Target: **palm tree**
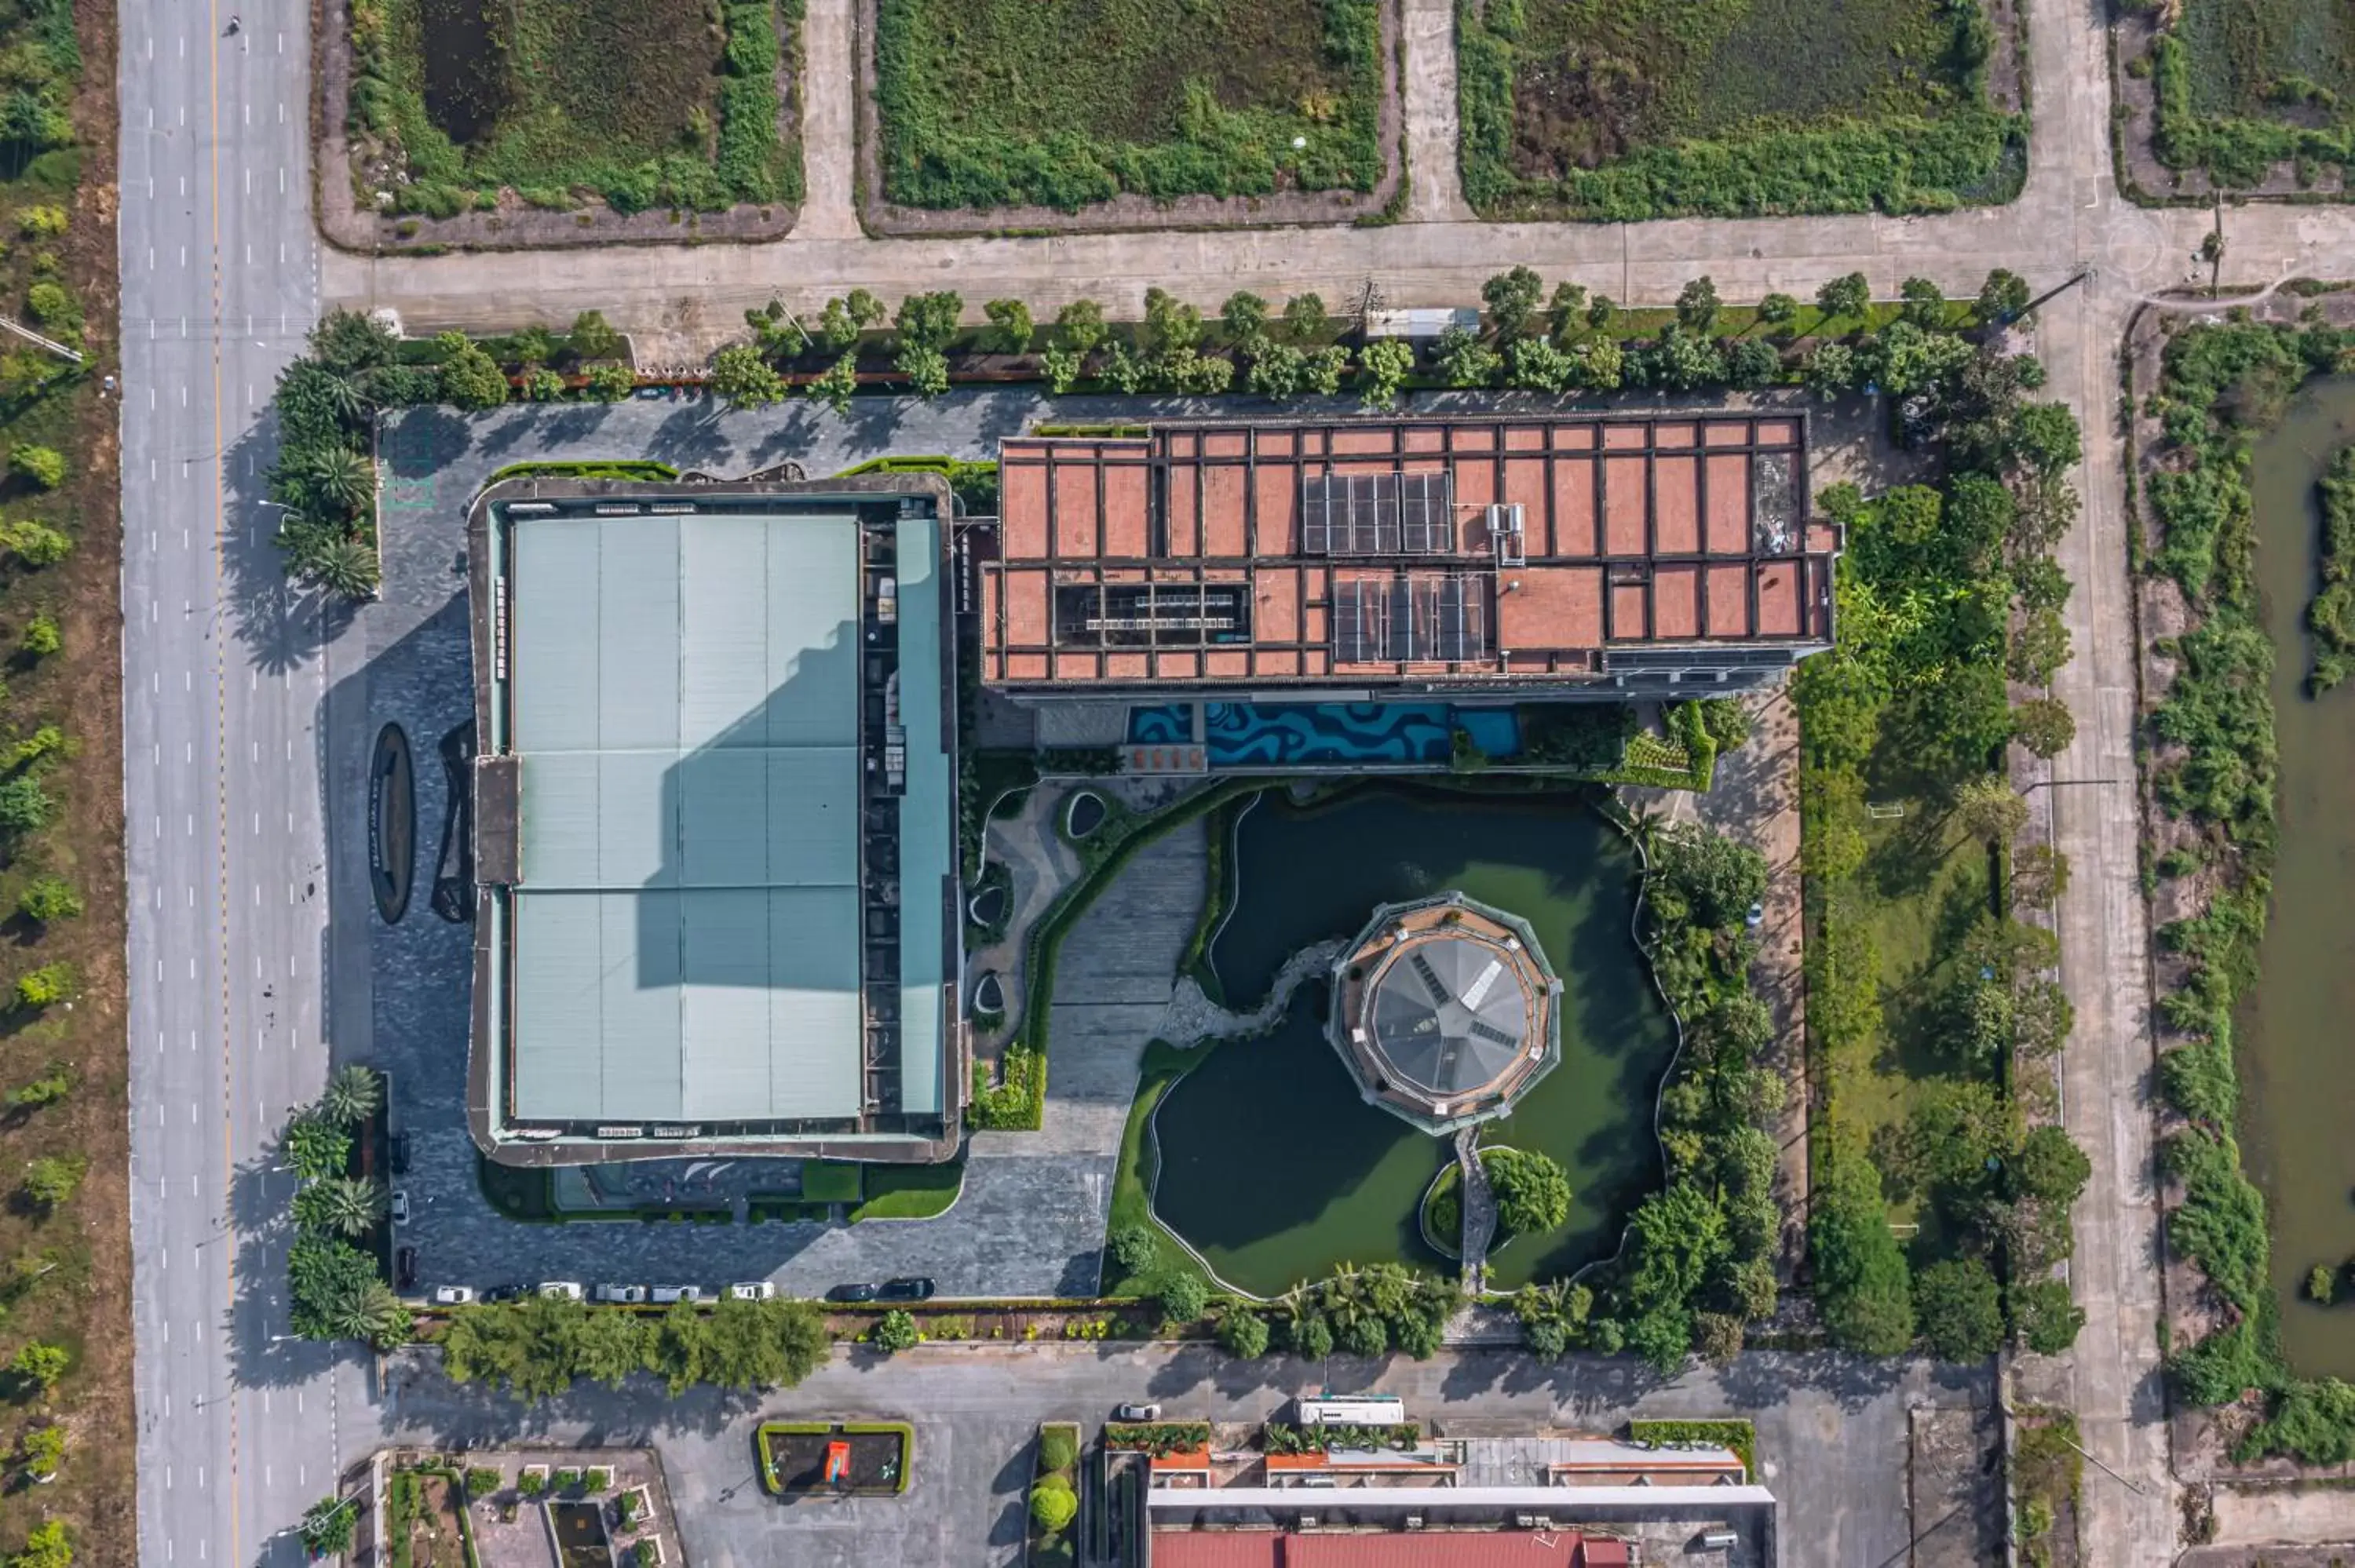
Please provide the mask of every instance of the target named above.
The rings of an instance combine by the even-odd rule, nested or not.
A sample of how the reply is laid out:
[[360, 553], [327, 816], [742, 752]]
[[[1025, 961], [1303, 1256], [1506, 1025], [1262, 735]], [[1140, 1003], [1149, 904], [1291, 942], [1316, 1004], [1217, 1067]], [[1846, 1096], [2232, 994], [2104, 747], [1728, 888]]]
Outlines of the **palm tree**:
[[305, 1186], [298, 1192], [294, 1207], [298, 1223], [353, 1238], [361, 1237], [383, 1219], [389, 1200], [383, 1184], [370, 1178], [327, 1177]]
[[357, 515], [375, 498], [377, 480], [375, 467], [368, 458], [341, 446], [316, 448], [305, 453], [295, 476], [307, 493], [346, 514]]
[[344, 1127], [355, 1126], [374, 1114], [381, 1103], [381, 1080], [374, 1069], [354, 1063], [337, 1070], [328, 1081], [319, 1101], [319, 1109], [327, 1119]]
[[325, 1323], [336, 1338], [363, 1340], [378, 1349], [390, 1349], [409, 1340], [410, 1325], [409, 1312], [390, 1287], [381, 1281], [372, 1279], [340, 1296], [325, 1308]]
[[1664, 821], [1664, 813], [1657, 804], [1646, 802], [1627, 808], [1627, 826], [1631, 836], [1638, 846], [1641, 857], [1647, 867], [1652, 860], [1657, 839]]
[[345, 599], [360, 600], [374, 598], [379, 580], [379, 567], [375, 550], [364, 542], [347, 537], [336, 537], [319, 543], [314, 557], [298, 565], [297, 571], [319, 587]]

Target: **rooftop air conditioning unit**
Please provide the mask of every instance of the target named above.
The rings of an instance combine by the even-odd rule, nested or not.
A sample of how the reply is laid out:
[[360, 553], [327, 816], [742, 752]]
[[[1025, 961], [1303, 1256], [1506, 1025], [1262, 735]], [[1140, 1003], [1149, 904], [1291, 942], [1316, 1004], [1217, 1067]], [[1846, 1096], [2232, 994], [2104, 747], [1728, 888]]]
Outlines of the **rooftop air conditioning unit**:
[[1404, 1517], [1403, 1527], [1409, 1531], [1419, 1531], [1424, 1527], [1424, 1517], [1420, 1514], [1409, 1514]]
[[1520, 503], [1490, 503], [1486, 510], [1486, 524], [1499, 566], [1518, 566], [1526, 563], [1524, 508]]
[[1304, 1530], [1316, 1528], [1318, 1523], [1318, 1516], [1313, 1513], [1301, 1513], [1297, 1519], [1297, 1527]]

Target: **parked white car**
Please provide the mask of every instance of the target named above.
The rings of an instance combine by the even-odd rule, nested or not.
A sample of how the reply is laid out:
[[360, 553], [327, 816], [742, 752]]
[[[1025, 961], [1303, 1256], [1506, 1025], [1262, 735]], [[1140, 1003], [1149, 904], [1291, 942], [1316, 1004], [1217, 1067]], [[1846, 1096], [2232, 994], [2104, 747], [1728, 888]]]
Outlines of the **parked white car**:
[[642, 1304], [647, 1300], [646, 1287], [634, 1285], [602, 1284], [595, 1287], [591, 1298], [596, 1302], [614, 1304]]
[[389, 1210], [391, 1221], [396, 1224], [408, 1223], [410, 1217], [410, 1206], [408, 1194], [405, 1190], [395, 1190], [390, 1195]]
[[538, 1287], [538, 1294], [543, 1298], [565, 1299], [578, 1301], [583, 1299], [584, 1288], [581, 1283], [569, 1281], [543, 1282]]
[[432, 1303], [436, 1306], [453, 1306], [468, 1304], [476, 1300], [476, 1292], [471, 1287], [461, 1286], [444, 1286], [435, 1287], [432, 1294]]
[[691, 1285], [655, 1287], [651, 1293], [651, 1300], [657, 1304], [696, 1303], [701, 1300], [700, 1287]]
[[742, 1300], [769, 1300], [777, 1298], [777, 1287], [772, 1280], [730, 1284], [726, 1291], [730, 1298]]

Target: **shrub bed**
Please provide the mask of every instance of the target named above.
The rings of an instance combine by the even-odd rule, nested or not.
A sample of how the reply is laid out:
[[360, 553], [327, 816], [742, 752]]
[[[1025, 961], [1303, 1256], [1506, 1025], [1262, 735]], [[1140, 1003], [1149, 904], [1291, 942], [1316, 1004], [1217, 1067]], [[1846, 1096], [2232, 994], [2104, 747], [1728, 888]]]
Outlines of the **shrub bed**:
[[1556, 216], [1624, 222], [1685, 215], [1721, 217], [1837, 211], [1924, 212], [2013, 198], [2024, 176], [2025, 119], [1990, 107], [1984, 80], [1993, 32], [1975, 0], [1871, 0], [1810, 16], [1797, 26], [1782, 7], [1746, 0], [1458, 0], [1456, 10], [1463, 179], [1466, 197], [1484, 217]]
[[[2311, 185], [2326, 167], [2355, 165], [2355, 27], [2335, 0], [2193, 0], [2171, 8], [2147, 58], [2154, 101], [2152, 151], [2169, 169], [2200, 173], [2226, 188], [2263, 185], [2279, 165], [2291, 164], [2300, 187]], [[2125, 0], [2128, 9], [2158, 10], [2149, 0]]]
[[1119, 0], [1084, 5], [1071, 0], [879, 0], [875, 46], [885, 195], [892, 202], [939, 209], [1035, 205], [1071, 211], [1126, 192], [1165, 200], [1191, 194], [1239, 197], [1288, 189], [1372, 189], [1384, 168], [1379, 129], [1382, 81], [1379, 0]]
[[1027, 1562], [1033, 1565], [1069, 1564], [1077, 1561], [1077, 1548], [1071, 1533], [1078, 1511], [1077, 1469], [1081, 1449], [1081, 1430], [1071, 1423], [1051, 1423], [1041, 1425], [1035, 1448], [1034, 1474], [1029, 1485], [1027, 1511]]
[[1630, 1441], [1658, 1445], [1703, 1444], [1725, 1446], [1739, 1456], [1748, 1478], [1753, 1479], [1759, 1475], [1755, 1457], [1755, 1434], [1753, 1423], [1745, 1419], [1714, 1420], [1635, 1420], [1627, 1424]]
[[[359, 163], [387, 161], [410, 177], [391, 183], [392, 211], [437, 217], [493, 206], [505, 190], [536, 207], [566, 211], [586, 192], [625, 213], [665, 205], [703, 210], [801, 199], [799, 143], [781, 135], [778, 72], [787, 48], [798, 49], [799, 0], [730, 0], [709, 10], [699, 0], [621, 0], [588, 6], [559, 0], [522, 0], [493, 11], [480, 0], [357, 0], [353, 8], [351, 119]], [[435, 51], [460, 58], [428, 68]]]

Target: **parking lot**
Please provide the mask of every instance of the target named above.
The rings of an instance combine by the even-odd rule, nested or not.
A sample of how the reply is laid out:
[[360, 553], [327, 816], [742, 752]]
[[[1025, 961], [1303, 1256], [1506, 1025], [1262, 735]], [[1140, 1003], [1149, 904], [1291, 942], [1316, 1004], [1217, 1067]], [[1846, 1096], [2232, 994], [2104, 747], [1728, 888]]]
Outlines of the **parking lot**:
[[[1090, 1435], [1121, 1401], [1161, 1402], [1168, 1417], [1263, 1423], [1301, 1392], [1389, 1392], [1439, 1430], [1496, 1436], [1546, 1425], [1609, 1433], [1631, 1418], [1702, 1418], [1741, 1413], [1755, 1421], [1761, 1478], [1781, 1498], [1780, 1561], [1787, 1565], [1903, 1563], [1916, 1525], [1911, 1508], [1937, 1506], [1924, 1531], [1962, 1500], [1953, 1494], [1908, 1503], [1913, 1411], [1987, 1409], [1994, 1391], [1983, 1372], [1916, 1362], [1867, 1362], [1836, 1355], [1755, 1352], [1666, 1382], [1625, 1359], [1541, 1364], [1514, 1351], [1444, 1351], [1429, 1361], [1234, 1361], [1208, 1346], [924, 1346], [890, 1359], [847, 1348], [800, 1386], [758, 1398], [695, 1388], [672, 1400], [649, 1378], [612, 1390], [590, 1386], [527, 1408], [484, 1390], [450, 1385], [430, 1351], [395, 1358], [375, 1440], [416, 1443], [652, 1443], [662, 1451], [689, 1560], [698, 1568], [859, 1568], [880, 1563], [996, 1565], [1018, 1563], [1031, 1441], [1041, 1420], [1080, 1421]], [[777, 1500], [761, 1489], [752, 1438], [761, 1421], [908, 1421], [917, 1436], [905, 1497]], [[1999, 1472], [1981, 1455], [1973, 1512], [1984, 1518]]]

